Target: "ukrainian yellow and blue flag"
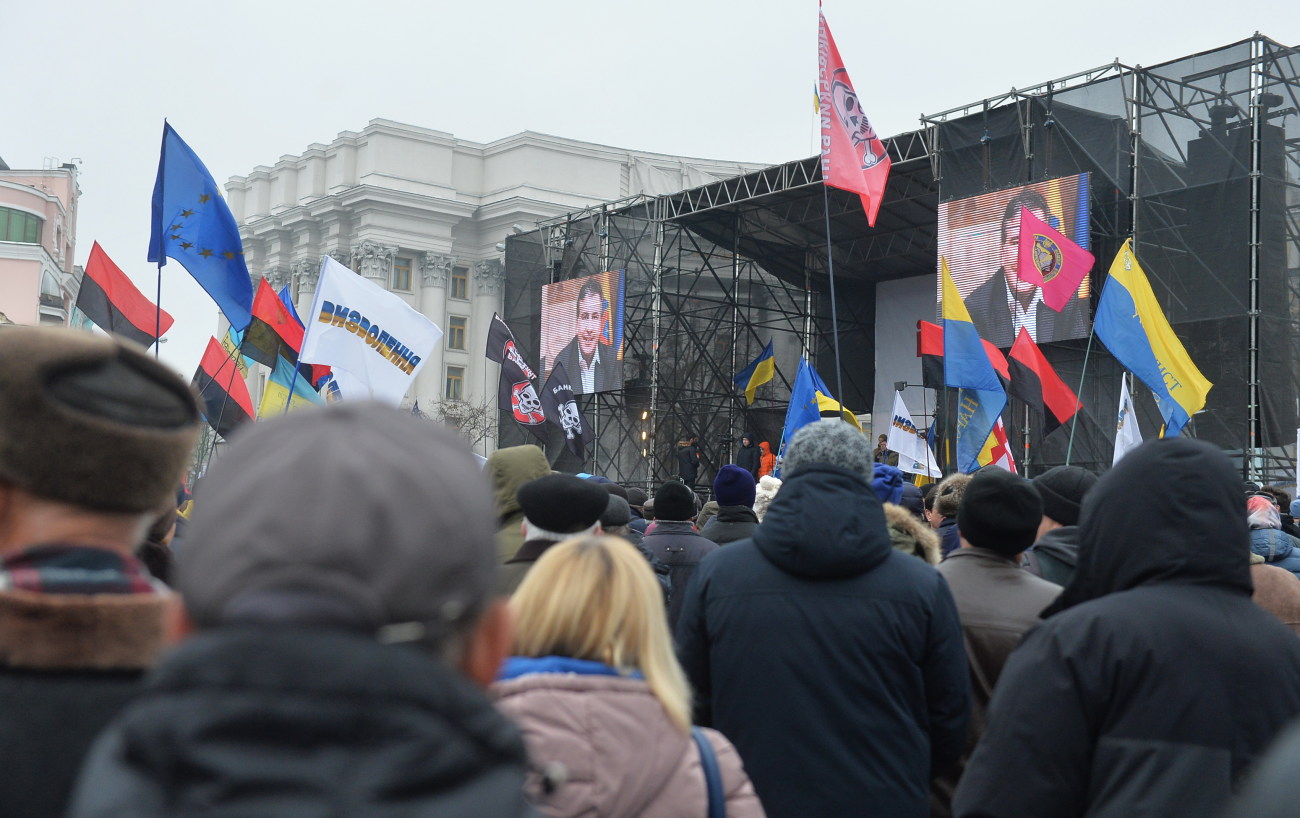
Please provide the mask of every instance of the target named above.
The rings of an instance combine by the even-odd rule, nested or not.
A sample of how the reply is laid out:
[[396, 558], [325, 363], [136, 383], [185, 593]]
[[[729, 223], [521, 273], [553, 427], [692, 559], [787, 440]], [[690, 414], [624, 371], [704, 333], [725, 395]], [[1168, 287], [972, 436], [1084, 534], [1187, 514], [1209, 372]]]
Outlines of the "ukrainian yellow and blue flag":
[[[265, 384], [262, 400], [258, 413], [259, 418], [267, 418], [307, 406], [325, 404], [325, 399], [312, 388], [307, 377], [300, 374], [295, 377], [295, 366], [283, 357], [277, 356], [276, 366]], [[289, 395], [292, 387], [292, 399]]]
[[1177, 437], [1192, 415], [1203, 408], [1212, 385], [1200, 372], [1173, 331], [1157, 300], [1147, 277], [1132, 251], [1131, 240], [1126, 240], [1112, 264], [1100, 298], [1094, 322], [1094, 332], [1115, 358], [1152, 390], [1166, 426], [1164, 437]]
[[770, 339], [758, 357], [738, 373], [733, 380], [737, 387], [743, 389], [747, 400], [747, 404], [753, 404], [756, 391], [759, 386], [772, 380], [775, 375], [775, 368], [773, 343]]
[[941, 258], [945, 385], [959, 389], [956, 425], [957, 469], [962, 472], [971, 472], [980, 468], [979, 457], [1006, 405], [1006, 394], [950, 273], [945, 259]]

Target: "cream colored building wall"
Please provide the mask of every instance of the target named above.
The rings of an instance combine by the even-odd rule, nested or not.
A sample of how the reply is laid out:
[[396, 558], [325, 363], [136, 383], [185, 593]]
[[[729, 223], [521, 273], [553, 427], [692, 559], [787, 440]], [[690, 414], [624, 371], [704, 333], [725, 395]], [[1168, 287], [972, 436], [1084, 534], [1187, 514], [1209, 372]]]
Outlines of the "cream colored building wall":
[[[502, 253], [498, 248], [517, 224], [532, 231], [537, 221], [639, 193], [661, 194], [754, 170], [760, 166], [638, 152], [525, 131], [484, 145], [443, 132], [376, 118], [359, 132], [345, 131], [329, 144], [313, 144], [301, 155], [285, 155], [273, 166], [257, 166], [248, 175], [232, 177], [226, 185], [227, 197], [240, 228], [250, 273], [255, 281], [264, 275], [276, 289], [291, 283], [301, 314], [309, 309], [322, 256], [329, 253], [361, 274], [392, 288], [393, 261], [402, 257], [412, 262], [411, 288], [397, 294], [447, 331], [451, 315], [469, 318], [465, 350], [452, 350], [441, 344], [433, 351], [406, 400], [427, 407], [442, 398], [447, 366], [464, 367], [466, 401], [495, 400], [497, 365], [486, 362], [483, 352], [491, 316], [502, 308]], [[468, 273], [468, 287], [463, 300], [450, 291], [452, 272], [463, 267]]]

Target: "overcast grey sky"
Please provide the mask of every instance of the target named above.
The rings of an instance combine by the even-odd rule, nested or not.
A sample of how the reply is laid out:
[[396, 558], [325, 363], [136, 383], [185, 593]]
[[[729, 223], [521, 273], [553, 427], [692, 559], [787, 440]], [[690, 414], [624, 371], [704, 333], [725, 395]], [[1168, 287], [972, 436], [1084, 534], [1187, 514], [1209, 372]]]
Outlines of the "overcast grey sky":
[[[621, 147], [709, 158], [777, 163], [812, 155], [817, 8], [811, 0], [661, 0], [655, 3], [599, 2], [595, 0], [450, 2], [227, 0], [209, 4], [121, 1], [113, 3], [21, 3], [5, 8], [4, 95], [0, 117], [0, 155], [14, 168], [40, 167], [46, 157], [82, 160], [77, 262], [83, 264], [95, 240], [152, 295], [155, 275], [146, 260], [150, 205], [163, 118], [168, 117], [220, 183], [384, 116], [485, 143], [526, 129]], [[1112, 62], [1151, 65], [1246, 38], [1257, 31], [1289, 46], [1300, 43], [1300, 14], [1293, 0], [1227, 4], [1205, 0], [1141, 0], [1015, 4], [945, 0], [892, 4], [826, 0], [824, 11], [860, 97], [879, 134], [896, 134], [917, 128], [919, 117]], [[178, 318], [163, 355], [188, 378], [217, 322], [206, 296], [174, 262], [164, 269], [163, 305]]]

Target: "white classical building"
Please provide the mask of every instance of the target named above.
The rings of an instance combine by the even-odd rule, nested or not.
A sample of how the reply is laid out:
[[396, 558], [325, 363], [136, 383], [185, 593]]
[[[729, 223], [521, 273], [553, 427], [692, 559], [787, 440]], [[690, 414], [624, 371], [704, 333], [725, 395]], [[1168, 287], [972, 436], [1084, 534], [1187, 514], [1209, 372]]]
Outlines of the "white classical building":
[[272, 167], [258, 166], [248, 175], [231, 178], [225, 189], [239, 227], [253, 281], [264, 275], [277, 290], [290, 282], [301, 313], [310, 307], [322, 256], [326, 253], [403, 298], [447, 333], [424, 367], [407, 400], [427, 407], [443, 399], [460, 399], [473, 404], [496, 390], [497, 366], [486, 361], [484, 353], [489, 322], [502, 303], [502, 243], [514, 230], [533, 230], [537, 221], [632, 195], [670, 193], [754, 170], [758, 165], [687, 158], [617, 148], [525, 131], [484, 145], [460, 139], [448, 133], [376, 118], [359, 132], [344, 131], [329, 145], [313, 144], [301, 155], [285, 155]]

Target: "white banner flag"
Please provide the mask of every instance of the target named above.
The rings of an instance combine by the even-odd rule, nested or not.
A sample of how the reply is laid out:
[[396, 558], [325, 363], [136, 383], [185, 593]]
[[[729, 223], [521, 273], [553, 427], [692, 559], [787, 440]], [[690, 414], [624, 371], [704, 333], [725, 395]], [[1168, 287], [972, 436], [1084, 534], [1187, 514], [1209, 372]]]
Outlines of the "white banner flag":
[[898, 468], [903, 472], [927, 475], [931, 477], [943, 477], [942, 473], [922, 431], [918, 430], [913, 421], [910, 413], [903, 400], [901, 392], [896, 392], [887, 442], [887, 448], [899, 454]]
[[1117, 416], [1117, 428], [1112, 466], [1119, 461], [1122, 457], [1141, 443], [1142, 439], [1135, 415], [1127, 383], [1127, 376], [1121, 375], [1121, 390]]
[[346, 398], [366, 397], [399, 406], [430, 352], [444, 335], [439, 327], [400, 298], [346, 268], [329, 256], [324, 256], [311, 312], [306, 317], [306, 329], [299, 358], [303, 362], [325, 364], [352, 377], [345, 379], [359, 388], [344, 393]]

